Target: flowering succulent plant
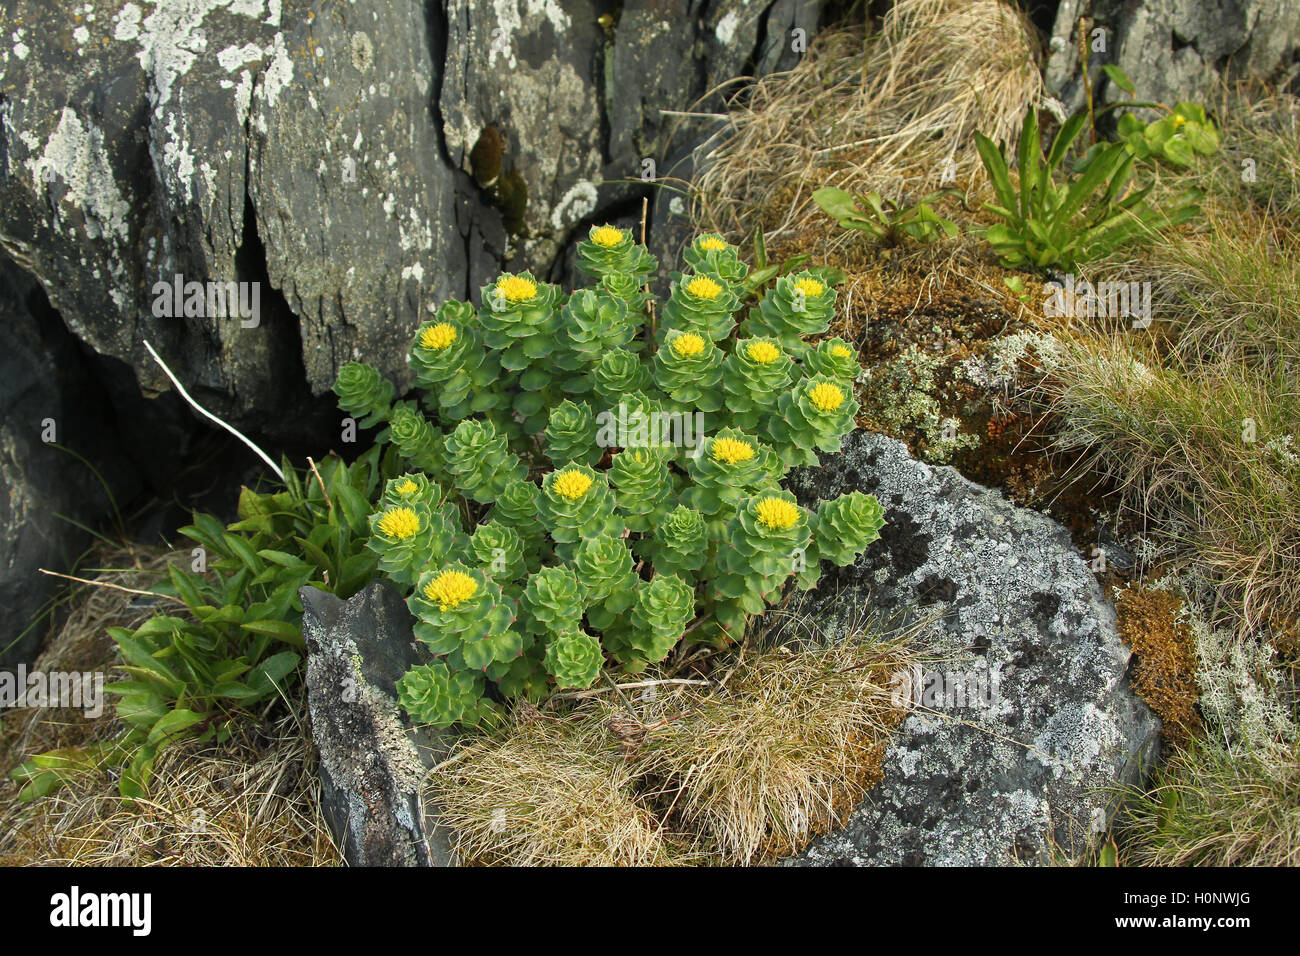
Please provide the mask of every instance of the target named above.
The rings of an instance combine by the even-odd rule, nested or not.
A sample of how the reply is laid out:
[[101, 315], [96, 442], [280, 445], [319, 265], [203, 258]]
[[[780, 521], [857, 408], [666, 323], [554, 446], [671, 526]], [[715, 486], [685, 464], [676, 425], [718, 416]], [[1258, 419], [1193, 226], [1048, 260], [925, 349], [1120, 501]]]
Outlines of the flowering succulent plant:
[[480, 289], [481, 306], [450, 300], [417, 330], [408, 355], [422, 403], [396, 399], [395, 388], [369, 366], [350, 362], [334, 387], [341, 407], [387, 444], [385, 482], [375, 496], [368, 545], [383, 573], [403, 591], [430, 661], [412, 669], [398, 684], [402, 704], [415, 720], [439, 726], [482, 723], [511, 698], [540, 699], [553, 689], [589, 688], [606, 665], [634, 673], [668, 657], [682, 640], [739, 640], [750, 618], [778, 600], [787, 585], [816, 586], [821, 560], [848, 565], [877, 538], [884, 519], [875, 498], [855, 492], [805, 508], [781, 485], [791, 467], [817, 463], [817, 451], [835, 451], [856, 420], [857, 352], [841, 338], [807, 341], [829, 329], [836, 292], [818, 269], [779, 277], [756, 303], [752, 289], [763, 284], [721, 235], [700, 236], [689, 246], [669, 298], [658, 310], [646, 284], [658, 263], [627, 229], [596, 225], [577, 248], [576, 266], [594, 283], [569, 295], [527, 273], [507, 274]]

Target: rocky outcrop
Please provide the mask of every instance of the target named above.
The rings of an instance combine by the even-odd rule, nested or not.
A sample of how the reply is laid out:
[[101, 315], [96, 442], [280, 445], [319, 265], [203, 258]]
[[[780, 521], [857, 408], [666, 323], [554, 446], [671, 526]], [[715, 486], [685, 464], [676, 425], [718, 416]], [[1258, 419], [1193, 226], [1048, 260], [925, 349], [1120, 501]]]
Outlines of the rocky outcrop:
[[851, 567], [829, 571], [798, 608], [826, 640], [838, 640], [874, 619], [874, 628], [918, 627], [910, 647], [930, 661], [921, 670], [901, 676], [895, 688], [915, 706], [888, 749], [882, 783], [872, 790], [844, 828], [816, 841], [798, 862], [814, 865], [986, 865], [1048, 861], [1076, 854], [1106, 828], [1118, 785], [1135, 781], [1158, 747], [1158, 721], [1128, 687], [1129, 650], [1117, 634], [1114, 610], [1064, 528], [1042, 514], [1011, 505], [1000, 493], [972, 484], [950, 467], [932, 467], [911, 459], [903, 443], [859, 430], [846, 438], [841, 454], [825, 456], [821, 467], [794, 473], [791, 487], [806, 505], [853, 489], [876, 494], [888, 520], [880, 539]]
[[347, 864], [359, 866], [442, 866], [455, 865], [447, 832], [426, 818], [422, 787], [427, 771], [445, 754], [448, 738], [425, 728], [414, 728], [398, 707], [395, 682], [419, 660], [406, 604], [392, 588], [378, 580], [346, 602], [315, 588], [303, 588], [304, 632], [308, 653], [306, 681], [313, 739], [319, 751], [323, 811]]
[[[1048, 90], [1074, 111], [1084, 105], [1077, 27], [1080, 16], [1089, 16], [1090, 71], [1096, 78], [1101, 64], [1112, 63], [1124, 70], [1135, 83], [1140, 99], [1173, 103], [1186, 99], [1203, 99], [1220, 78], [1262, 80], [1284, 84], [1296, 78], [1296, 55], [1300, 48], [1300, 3], [1295, 0], [1238, 0], [1228, 3], [1186, 2], [1182, 0], [1145, 0], [1139, 4], [1123, 0], [1061, 0], [1057, 8], [1045, 73]], [[1099, 91], [1103, 102], [1124, 98], [1128, 95], [1103, 80]], [[1094, 39], [1092, 30], [1105, 31]]]

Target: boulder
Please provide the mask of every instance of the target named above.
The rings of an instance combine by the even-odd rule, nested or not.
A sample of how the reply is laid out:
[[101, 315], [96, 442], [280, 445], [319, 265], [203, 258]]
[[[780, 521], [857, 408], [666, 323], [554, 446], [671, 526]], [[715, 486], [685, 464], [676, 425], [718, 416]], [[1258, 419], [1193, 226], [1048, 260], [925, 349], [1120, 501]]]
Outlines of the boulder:
[[[1085, 99], [1080, 68], [1077, 21], [1085, 13], [1093, 20], [1092, 28], [1106, 31], [1095, 46], [1090, 32], [1089, 73], [1098, 77], [1101, 64], [1115, 64], [1125, 71], [1137, 87], [1138, 98], [1172, 104], [1180, 100], [1203, 100], [1220, 79], [1250, 79], [1283, 84], [1295, 78], [1295, 55], [1300, 46], [1300, 3], [1295, 0], [1239, 0], [1217, 3], [1156, 0], [1134, 3], [1124, 0], [1062, 0], [1057, 7], [1045, 71], [1048, 91], [1063, 100], [1071, 111], [1083, 107]], [[1100, 89], [1102, 103], [1128, 98], [1126, 94], [1105, 80]]]
[[794, 862], [804, 865], [995, 865], [1069, 858], [1105, 829], [1120, 785], [1133, 782], [1155, 757], [1160, 723], [1129, 687], [1129, 650], [1117, 634], [1115, 611], [1064, 528], [1040, 513], [1013, 506], [1001, 493], [972, 484], [950, 467], [933, 467], [913, 460], [901, 442], [859, 430], [846, 437], [841, 452], [792, 475], [791, 488], [805, 505], [855, 489], [877, 495], [888, 522], [879, 538], [851, 567], [830, 570], [794, 610], [826, 640], [841, 640], [872, 617], [877, 628], [912, 627], [918, 631], [910, 646], [929, 662], [920, 670], [897, 676], [896, 691], [914, 706], [887, 750], [883, 782], [871, 791], [843, 828], [819, 839]]
[[428, 770], [446, 753], [450, 736], [411, 725], [397, 703], [396, 680], [420, 660], [412, 633], [411, 615], [399, 594], [388, 584], [376, 581], [346, 602], [310, 586], [300, 591], [304, 607], [303, 631], [308, 653], [306, 678], [312, 737], [319, 751], [323, 812], [347, 863], [358, 866], [455, 866], [448, 833], [428, 819], [421, 789]]

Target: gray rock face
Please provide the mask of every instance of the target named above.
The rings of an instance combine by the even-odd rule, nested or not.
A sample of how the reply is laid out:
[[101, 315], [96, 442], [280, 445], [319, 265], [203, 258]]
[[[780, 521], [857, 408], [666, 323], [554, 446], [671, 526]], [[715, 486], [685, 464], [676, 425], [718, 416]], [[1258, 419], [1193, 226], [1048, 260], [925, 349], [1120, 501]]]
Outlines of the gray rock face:
[[[1292, 0], [1232, 0], [1228, 2], [1186, 2], [1182, 0], [1145, 0], [1141, 4], [1122, 0], [1060, 0], [1045, 74], [1048, 90], [1063, 100], [1072, 111], [1084, 105], [1076, 24], [1084, 12], [1094, 20], [1094, 28], [1105, 29], [1105, 51], [1090, 51], [1090, 72], [1096, 75], [1102, 63], [1114, 63], [1127, 72], [1136, 85], [1139, 98], [1169, 103], [1202, 97], [1220, 77], [1259, 79], [1284, 83], [1294, 77], [1294, 53], [1300, 45], [1300, 4]], [[1127, 96], [1107, 82], [1102, 91], [1103, 102], [1121, 99]]]
[[907, 699], [920, 704], [906, 719], [888, 750], [883, 781], [854, 813], [845, 828], [817, 840], [797, 862], [813, 865], [989, 865], [1046, 861], [1054, 852], [1070, 856], [1105, 828], [1117, 783], [1133, 781], [1154, 756], [1160, 723], [1129, 688], [1126, 672], [1130, 653], [1116, 633], [1115, 612], [1064, 528], [1039, 513], [1013, 506], [999, 493], [970, 483], [951, 468], [920, 464], [895, 440], [857, 430], [845, 439], [842, 453], [823, 458], [823, 467], [796, 472], [791, 488], [807, 504], [854, 489], [876, 494], [890, 524], [855, 565], [828, 574], [802, 605], [828, 639], [840, 639], [870, 612], [883, 622], [909, 621], [925, 628], [913, 645], [933, 662], [896, 686]]
[[448, 738], [410, 725], [398, 706], [395, 683], [418, 660], [409, 611], [397, 592], [378, 580], [346, 602], [313, 588], [303, 588], [304, 632], [308, 650], [307, 685], [313, 737], [319, 750], [324, 814], [348, 864], [360, 866], [454, 866], [447, 832], [427, 820], [421, 789], [427, 771], [445, 752]]

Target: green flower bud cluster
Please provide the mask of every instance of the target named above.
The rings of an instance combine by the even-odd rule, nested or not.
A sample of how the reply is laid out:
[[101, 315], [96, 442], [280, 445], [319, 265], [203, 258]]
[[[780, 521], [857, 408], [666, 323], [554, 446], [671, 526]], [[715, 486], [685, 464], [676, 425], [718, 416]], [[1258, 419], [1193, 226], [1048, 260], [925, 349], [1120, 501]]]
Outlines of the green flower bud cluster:
[[677, 575], [658, 573], [648, 582], [637, 580], [635, 601], [627, 623], [608, 631], [607, 648], [629, 673], [638, 673], [650, 664], [662, 661], [678, 643], [695, 613], [695, 597], [693, 589]]
[[508, 450], [506, 439], [496, 431], [491, 422], [469, 419], [461, 422], [445, 439], [445, 455], [446, 467], [456, 487], [473, 500], [484, 503], [492, 503], [512, 480], [525, 477], [528, 470], [522, 460]]
[[474, 726], [484, 723], [493, 710], [489, 701], [483, 697], [484, 683], [482, 675], [464, 671], [453, 671], [440, 659], [410, 668], [396, 683], [399, 703], [417, 725], [427, 725], [441, 729], [455, 725]]
[[557, 689], [587, 689], [594, 683], [604, 664], [604, 655], [599, 639], [576, 628], [554, 635], [546, 644], [544, 661], [546, 670], [554, 677]]
[[574, 559], [574, 567], [578, 578], [584, 586], [588, 605], [587, 616], [591, 626], [602, 631], [610, 626], [619, 615], [630, 607], [635, 595], [636, 576], [631, 552], [621, 539], [609, 534], [602, 534], [584, 540], [578, 547]]
[[530, 570], [535, 570], [541, 558], [540, 552], [543, 547], [546, 531], [540, 517], [540, 490], [536, 484], [522, 478], [515, 478], [507, 483], [496, 499], [487, 516], [488, 520], [514, 530], [520, 538], [525, 559]]
[[624, 517], [627, 528], [634, 532], [649, 532], [661, 513], [673, 487], [668, 466], [660, 453], [648, 448], [640, 447], [626, 449], [614, 455], [608, 472], [609, 479], [614, 488], [616, 508]]
[[697, 274], [713, 276], [734, 287], [740, 286], [749, 275], [749, 268], [739, 257], [739, 250], [717, 234], [705, 234], [696, 238], [683, 254], [686, 264]]
[[709, 541], [704, 516], [698, 511], [684, 505], [678, 505], [666, 514], [663, 519], [654, 529], [651, 537], [641, 539], [638, 552], [644, 555], [659, 573], [679, 575], [686, 584], [693, 584], [708, 555]]
[[523, 541], [515, 528], [493, 521], [487, 521], [478, 525], [470, 538], [470, 553], [487, 575], [502, 585], [503, 592], [510, 596], [511, 589], [518, 590], [514, 582], [524, 577], [526, 570]]
[[388, 417], [395, 390], [394, 386], [382, 377], [374, 367], [360, 362], [349, 362], [340, 368], [333, 389], [339, 400], [340, 408], [356, 419], [360, 427], [366, 428], [374, 426]]
[[603, 456], [603, 450], [597, 444], [597, 431], [594, 417], [587, 403], [576, 403], [566, 400], [551, 409], [545, 435], [545, 444], [547, 456], [556, 467], [575, 461], [594, 466]]
[[636, 333], [637, 327], [625, 301], [607, 292], [580, 289], [571, 296], [561, 312], [561, 325], [568, 338], [567, 344], [572, 356], [566, 367], [572, 369], [581, 368], [598, 361], [608, 351], [626, 346]]
[[442, 453], [443, 435], [427, 421], [413, 402], [400, 402], [393, 406], [389, 419], [389, 439], [397, 449], [402, 458], [417, 470], [441, 476], [443, 471]]
[[651, 376], [639, 357], [624, 349], [612, 349], [603, 354], [590, 372], [590, 379], [595, 394], [604, 407], [614, 407], [631, 393], [644, 391], [651, 384]]
[[877, 539], [885, 523], [882, 507], [875, 497], [854, 491], [820, 503], [817, 509], [813, 532], [813, 538], [818, 556], [837, 566], [848, 566]]

